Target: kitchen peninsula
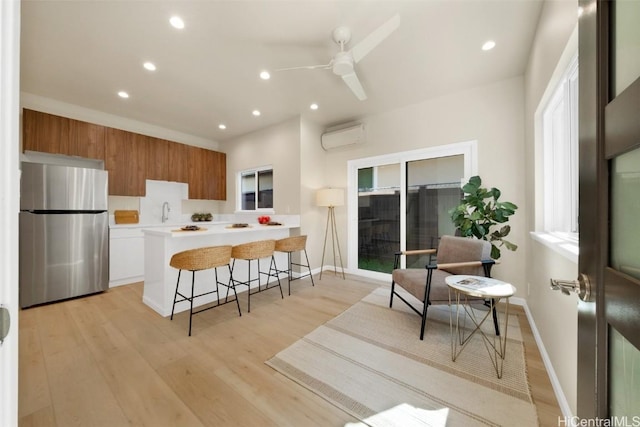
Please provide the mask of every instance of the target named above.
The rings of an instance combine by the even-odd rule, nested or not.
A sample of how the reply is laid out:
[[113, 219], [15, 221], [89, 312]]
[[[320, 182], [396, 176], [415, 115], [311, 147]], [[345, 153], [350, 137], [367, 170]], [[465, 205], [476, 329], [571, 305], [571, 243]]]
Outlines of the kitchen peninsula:
[[[269, 225], [251, 224], [243, 228], [233, 228], [230, 223], [203, 223], [198, 231], [185, 231], [178, 225], [143, 229], [144, 237], [144, 264], [145, 270], [143, 302], [164, 317], [169, 316], [172, 308], [178, 271], [169, 265], [172, 255], [185, 250], [208, 246], [233, 245], [268, 239], [280, 239], [291, 235], [291, 229], [299, 228], [297, 221], [280, 225]], [[206, 270], [196, 273], [195, 294], [212, 290], [215, 285], [214, 270]], [[236, 262], [233, 277], [240, 281], [246, 281], [248, 269], [246, 261]], [[187, 272], [180, 277], [180, 289], [187, 295], [191, 293], [191, 273]], [[194, 306], [210, 303], [216, 299], [216, 294], [212, 294], [194, 300]], [[285, 269], [287, 262], [286, 254], [275, 252], [278, 269]], [[229, 273], [222, 268], [218, 270], [218, 279], [224, 282], [228, 281]], [[190, 309], [187, 301], [176, 304], [175, 313]], [[262, 272], [269, 268], [269, 260], [261, 260], [260, 265]], [[246, 286], [239, 286], [237, 292], [243, 292], [247, 290]], [[252, 278], [256, 277], [255, 262], [252, 268]], [[266, 283], [265, 275], [261, 277], [262, 283]], [[226, 292], [221, 288], [222, 298]], [[253, 282], [252, 289], [259, 283]]]

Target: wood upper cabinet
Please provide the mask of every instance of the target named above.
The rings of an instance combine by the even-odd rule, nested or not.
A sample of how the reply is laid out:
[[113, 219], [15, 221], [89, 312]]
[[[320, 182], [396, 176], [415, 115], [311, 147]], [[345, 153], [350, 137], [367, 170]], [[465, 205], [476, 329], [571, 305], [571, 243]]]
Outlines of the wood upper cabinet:
[[105, 159], [105, 127], [103, 126], [31, 110], [23, 109], [23, 150], [28, 150], [103, 160]]
[[35, 111], [23, 109], [23, 150], [28, 150], [103, 160], [109, 173], [109, 195], [145, 196], [147, 179], [189, 183], [189, 199], [226, 200], [226, 154], [170, 141]]
[[189, 147], [189, 199], [226, 200], [226, 154], [196, 147]]
[[226, 178], [226, 154], [221, 152], [213, 151], [209, 151], [212, 163], [212, 169], [210, 170], [208, 175], [209, 185], [213, 191], [211, 199], [216, 200], [226, 200], [226, 191], [227, 187]]
[[189, 181], [189, 146], [181, 143], [169, 142], [168, 147], [168, 156], [169, 160], [168, 169], [168, 181], [188, 183]]
[[146, 139], [146, 179], [156, 180], [169, 181], [169, 168], [173, 161], [173, 160], [169, 155], [169, 146], [174, 143], [165, 140], [152, 137], [143, 137], [141, 134], [140, 137]]
[[146, 171], [149, 142], [147, 137], [133, 133], [112, 128], [108, 128], [106, 133], [105, 150], [105, 168], [109, 173], [109, 195], [135, 196], [144, 196], [146, 189]]

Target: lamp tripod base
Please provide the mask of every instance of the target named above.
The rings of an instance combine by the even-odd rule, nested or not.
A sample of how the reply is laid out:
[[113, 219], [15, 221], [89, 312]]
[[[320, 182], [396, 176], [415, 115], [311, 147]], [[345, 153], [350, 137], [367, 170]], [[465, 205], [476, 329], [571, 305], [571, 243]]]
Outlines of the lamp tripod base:
[[[329, 206], [328, 209], [323, 250], [320, 275], [321, 280], [324, 267], [324, 263], [328, 236], [331, 234], [331, 238], [333, 258], [334, 273], [338, 277], [338, 264], [336, 261], [336, 254], [339, 261], [343, 280], [345, 277], [344, 268], [342, 258], [337, 231], [334, 206]], [[337, 247], [337, 253], [335, 252]]]

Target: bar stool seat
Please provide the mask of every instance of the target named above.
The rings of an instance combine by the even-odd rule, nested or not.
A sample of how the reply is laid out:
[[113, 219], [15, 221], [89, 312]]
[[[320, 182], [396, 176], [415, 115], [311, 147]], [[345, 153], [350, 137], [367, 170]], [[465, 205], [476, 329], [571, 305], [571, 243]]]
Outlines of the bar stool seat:
[[[248, 312], [250, 312], [250, 296], [256, 293], [275, 288], [276, 285], [269, 287], [269, 278], [273, 277], [277, 279], [277, 286], [280, 290], [282, 299], [283, 295], [280, 281], [275, 264], [274, 252], [275, 246], [275, 240], [264, 240], [241, 244], [233, 246], [231, 256], [233, 259], [231, 268], [234, 272], [236, 260], [244, 260], [248, 261], [247, 277], [247, 281], [241, 281], [234, 278], [233, 281], [235, 285], [243, 285], [248, 287], [247, 293], [248, 297]], [[270, 258], [270, 265], [268, 273], [260, 270], [260, 259]], [[251, 271], [251, 267], [252, 261], [257, 261], [257, 278], [252, 278]], [[267, 283], [265, 288], [261, 288], [261, 275], [267, 276]], [[256, 291], [251, 292], [251, 283], [256, 281], [258, 282], [258, 287]]]
[[[287, 273], [288, 285], [288, 294], [291, 295], [291, 281], [301, 279], [309, 276], [311, 279], [312, 286], [315, 286], [306, 249], [307, 235], [302, 235], [300, 236], [293, 236], [277, 240], [275, 246], [275, 252], [283, 252], [287, 253], [288, 262], [286, 270], [278, 270], [278, 274]], [[306, 264], [298, 263], [292, 261], [292, 254], [295, 252], [303, 252], [306, 260]], [[293, 277], [293, 271], [292, 266], [306, 267], [308, 269], [308, 273], [299, 275], [298, 277]]]
[[[183, 251], [175, 254], [171, 257], [170, 266], [179, 270], [171, 316], [171, 320], [173, 319], [175, 307], [177, 303], [185, 301], [190, 301], [189, 326], [189, 336], [191, 336], [192, 324], [192, 319], [193, 315], [216, 307], [221, 305], [219, 290], [219, 284], [227, 288], [224, 304], [228, 302], [229, 289], [233, 290], [239, 314], [241, 316], [240, 308], [232, 276], [232, 270], [230, 264], [232, 249], [231, 245], [224, 246], [204, 247]], [[195, 284], [195, 272], [209, 269], [214, 269], [215, 277], [215, 290], [208, 291], [198, 294], [194, 294]], [[195, 298], [202, 297], [213, 293], [217, 293], [217, 304], [193, 312], [193, 302]], [[192, 271], [191, 292], [190, 296], [185, 295], [179, 291], [180, 277], [182, 270]], [[229, 274], [229, 283], [221, 282], [218, 277], [218, 267], [227, 267]], [[182, 299], [177, 299], [179, 295]]]

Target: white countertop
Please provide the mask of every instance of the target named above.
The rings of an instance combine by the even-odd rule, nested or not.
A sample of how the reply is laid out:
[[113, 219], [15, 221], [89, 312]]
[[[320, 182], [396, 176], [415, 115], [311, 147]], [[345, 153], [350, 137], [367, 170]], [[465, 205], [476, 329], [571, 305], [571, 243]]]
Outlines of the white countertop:
[[144, 223], [122, 224], [110, 224], [109, 227], [113, 229], [125, 228], [167, 228], [169, 227], [178, 228], [189, 225], [196, 225], [201, 227], [205, 227], [217, 224], [230, 224], [226, 221], [203, 221], [199, 222], [185, 221], [186, 222], [166, 223]]
[[169, 226], [165, 225], [161, 227], [154, 226], [147, 228], [143, 228], [143, 233], [150, 235], [154, 235], [178, 238], [220, 234], [245, 233], [252, 232], [271, 231], [279, 229], [284, 229], [299, 228], [298, 224], [267, 225], [255, 224], [251, 224], [247, 227], [237, 228], [232, 228], [230, 223], [213, 222], [205, 223], [201, 222], [187, 225], [197, 225], [203, 229], [195, 231], [185, 231], [181, 230], [182, 225], [175, 225]]

